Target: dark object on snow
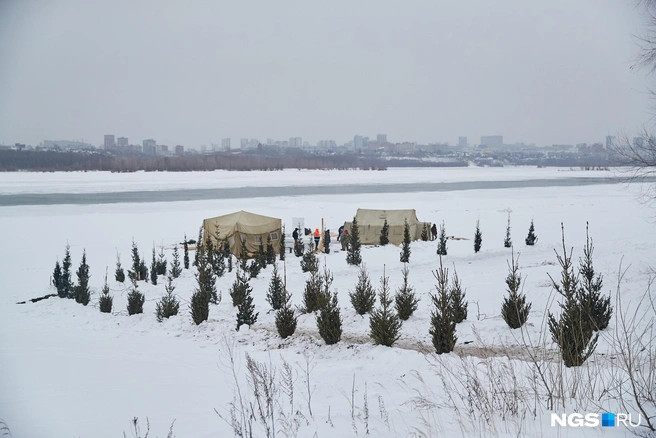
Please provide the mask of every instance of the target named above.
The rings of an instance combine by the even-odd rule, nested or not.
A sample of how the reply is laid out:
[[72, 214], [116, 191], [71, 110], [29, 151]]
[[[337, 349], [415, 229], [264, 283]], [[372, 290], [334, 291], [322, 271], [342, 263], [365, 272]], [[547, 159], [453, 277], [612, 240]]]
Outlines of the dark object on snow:
[[292, 234], [292, 236], [295, 242], [298, 240], [299, 234], [299, 229], [297, 228], [295, 228]]
[[339, 242], [344, 231], [344, 225], [340, 226], [338, 230], [338, 234], [337, 241]]
[[432, 240], [436, 240], [437, 236], [437, 229], [436, 224], [432, 224], [431, 230]]
[[26, 301], [17, 302], [16, 304], [26, 304], [27, 301], [29, 301], [33, 303], [46, 299], [47, 299], [51, 297], [55, 297], [59, 295], [57, 294], [49, 294], [41, 297], [30, 299]]

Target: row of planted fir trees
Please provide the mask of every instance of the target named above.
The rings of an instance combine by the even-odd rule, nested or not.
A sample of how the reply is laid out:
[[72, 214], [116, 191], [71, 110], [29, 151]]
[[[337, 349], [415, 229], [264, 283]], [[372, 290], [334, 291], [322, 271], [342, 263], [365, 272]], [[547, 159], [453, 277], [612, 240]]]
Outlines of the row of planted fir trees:
[[[341, 340], [341, 319], [337, 295], [330, 290], [334, 278], [325, 265], [321, 274], [318, 258], [311, 245], [302, 253], [301, 268], [310, 274], [303, 293], [303, 304], [298, 310], [291, 306], [291, 296], [279, 274], [272, 243], [268, 239], [266, 247], [261, 243], [257, 256], [249, 262], [245, 256], [240, 259], [235, 280], [229, 292], [236, 311], [237, 328], [256, 323], [257, 317], [249, 281], [270, 263], [274, 268], [266, 299], [274, 311], [277, 331], [283, 339], [295, 333], [299, 309], [303, 313], [317, 312], [316, 321], [320, 336], [330, 345]], [[601, 274], [595, 274], [592, 261], [593, 247], [586, 228], [586, 245], [576, 275], [571, 260], [573, 254], [566, 251], [563, 227], [563, 255], [556, 254], [562, 270], [560, 282], [551, 278], [554, 289], [562, 296], [560, 316], [548, 313], [548, 325], [553, 341], [558, 345], [566, 366], [579, 366], [594, 352], [599, 332], [608, 326], [612, 313], [609, 296], [601, 295], [603, 280]], [[391, 346], [398, 340], [401, 326], [417, 309], [419, 301], [408, 281], [409, 271], [406, 264], [402, 271], [403, 283], [392, 299], [388, 286], [389, 278], [383, 274], [378, 295], [371, 284], [366, 268], [361, 259], [357, 223], [355, 219], [347, 250], [347, 262], [360, 266], [357, 283], [349, 295], [352, 306], [360, 316], [370, 312], [370, 336], [376, 344]], [[197, 245], [193, 263], [197, 268], [197, 285], [191, 299], [190, 314], [196, 325], [208, 319], [211, 304], [219, 304], [222, 296], [216, 291], [215, 279], [234, 269], [228, 241], [220, 239], [217, 231], [214, 236], [204, 236], [201, 228]], [[430, 294], [433, 306], [430, 333], [437, 354], [452, 352], [456, 342], [456, 325], [467, 318], [467, 304], [460, 280], [455, 270], [451, 280], [440, 255], [440, 267], [432, 273], [436, 280], [436, 294]], [[180, 302], [174, 294], [173, 280], [182, 273], [178, 248], [174, 248], [172, 261], [169, 269], [162, 247], [158, 255], [154, 249], [149, 272], [134, 240], [132, 246], [132, 266], [127, 275], [131, 282], [127, 308], [129, 315], [143, 313], [144, 294], [138, 290], [138, 280], [149, 281], [156, 285], [158, 276], [167, 276], [166, 293], [156, 305], [157, 321], [178, 314]], [[72, 282], [70, 249], [67, 245], [62, 265], [57, 261], [53, 276], [59, 297], [74, 299], [86, 306], [90, 300], [89, 273], [85, 250], [77, 272], [78, 284]], [[520, 328], [527, 321], [531, 306], [522, 292], [518, 261], [513, 251], [506, 283], [508, 295], [503, 300], [501, 315], [510, 328]], [[106, 278], [99, 301], [100, 312], [111, 313], [112, 300]], [[401, 257], [403, 262], [409, 261], [409, 228], [406, 223]], [[118, 256], [114, 279], [119, 282], [125, 282], [125, 273]], [[188, 243], [185, 235], [183, 265], [186, 270], [190, 266]], [[280, 260], [284, 260], [284, 236], [281, 240]], [[381, 307], [374, 309], [377, 295]]]

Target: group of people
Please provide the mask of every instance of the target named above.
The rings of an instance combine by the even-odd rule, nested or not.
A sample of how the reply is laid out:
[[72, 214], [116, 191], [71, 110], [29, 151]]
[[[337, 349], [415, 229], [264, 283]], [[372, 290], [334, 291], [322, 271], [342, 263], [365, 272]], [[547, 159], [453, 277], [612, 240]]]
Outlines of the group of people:
[[[342, 250], [346, 250], [350, 242], [350, 236], [347, 229], [343, 225], [339, 227], [337, 241], [341, 243]], [[315, 245], [315, 250], [318, 250], [319, 244], [321, 240], [321, 236], [320, 232], [317, 227], [312, 235], [314, 239]], [[437, 229], [436, 224], [433, 223], [430, 229], [432, 238], [432, 240], [437, 240]], [[295, 228], [292, 234], [295, 244], [299, 237], [300, 228]], [[324, 238], [330, 243], [330, 230], [326, 230]], [[310, 229], [306, 229], [306, 235], [310, 234]]]

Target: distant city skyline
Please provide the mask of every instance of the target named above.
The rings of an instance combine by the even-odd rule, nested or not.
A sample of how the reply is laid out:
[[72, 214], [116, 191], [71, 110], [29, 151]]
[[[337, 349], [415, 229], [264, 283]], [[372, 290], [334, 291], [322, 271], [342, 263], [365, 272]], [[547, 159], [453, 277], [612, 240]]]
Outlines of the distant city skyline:
[[[632, 5], [612, 0], [589, 0], [528, 3], [522, 0], [454, 2], [419, 0], [411, 4], [366, 0], [300, 4], [292, 1], [212, 2], [185, 4], [148, 0], [81, 3], [75, 0], [25, 2], [10, 0], [0, 3], [0, 141], [6, 144], [25, 143], [34, 145], [46, 139], [83, 140], [97, 146], [105, 133], [129, 139], [135, 144], [152, 136], [165, 145], [211, 146], [229, 137], [234, 148], [243, 139], [298, 139], [313, 144], [332, 140], [342, 145], [358, 135], [374, 140], [382, 132], [393, 142], [457, 144], [461, 135], [474, 143], [483, 136], [503, 135], [507, 143], [572, 144], [583, 141], [598, 141], [627, 132], [630, 137], [651, 119], [648, 72], [631, 68], [639, 50], [634, 36], [642, 31], [642, 18]], [[99, 27], [97, 23], [120, 23], [120, 28]], [[293, 22], [294, 26], [279, 26], [280, 22]]]

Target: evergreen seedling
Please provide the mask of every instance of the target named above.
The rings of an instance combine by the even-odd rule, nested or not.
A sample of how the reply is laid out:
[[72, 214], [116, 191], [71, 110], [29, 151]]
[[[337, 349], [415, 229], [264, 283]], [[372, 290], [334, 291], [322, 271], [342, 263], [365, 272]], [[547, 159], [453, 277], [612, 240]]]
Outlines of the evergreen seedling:
[[462, 289], [461, 283], [454, 266], [454, 272], [449, 291], [449, 296], [451, 309], [451, 313], [456, 324], [460, 323], [467, 318], [467, 313], [468, 304], [465, 298], [465, 293]]
[[242, 325], [248, 325], [249, 327], [254, 324], [257, 320], [259, 313], [255, 313], [255, 307], [253, 303], [252, 288], [246, 282], [246, 287], [244, 293], [243, 298], [237, 307], [237, 332]]
[[320, 335], [327, 345], [331, 345], [340, 341], [342, 332], [342, 321], [338, 304], [337, 293], [334, 293], [326, 306], [322, 308], [316, 318], [317, 327]]
[[445, 230], [445, 226], [444, 222], [443, 222], [440, 227], [438, 247], [437, 250], [437, 254], [441, 256], [446, 256], [447, 254], [447, 240]]
[[533, 246], [538, 239], [536, 235], [535, 236], [534, 223], [532, 219], [529, 229], [528, 235], [526, 239], [525, 240], [526, 245], [531, 246]]
[[600, 274], [595, 275], [592, 257], [594, 248], [592, 240], [589, 236], [588, 231], [588, 225], [586, 222], [586, 245], [584, 249], [584, 257], [579, 259], [579, 273], [581, 280], [579, 290], [579, 294], [584, 310], [584, 315], [588, 316], [588, 321], [594, 331], [601, 331], [608, 327], [612, 314], [613, 309], [610, 302], [610, 296], [602, 296], [603, 276]]
[[232, 254], [231, 252], [230, 245], [228, 240], [223, 241], [223, 253], [224, 257], [228, 262], [227, 266], [228, 272], [232, 272], [233, 266]]
[[505, 280], [507, 287], [508, 297], [504, 297], [501, 312], [503, 319], [511, 329], [515, 329], [519, 328], [525, 324], [527, 320], [532, 304], [526, 302], [526, 294], [520, 293], [521, 279], [521, 274], [519, 273], [518, 260], [515, 260], [513, 250], [511, 262], [508, 264], [509, 272]]
[[422, 229], [420, 237], [422, 241], [429, 241], [430, 237], [429, 236], [429, 229], [427, 223], [424, 223]]
[[124, 283], [125, 279], [125, 273], [120, 260], [120, 255], [117, 251], [117, 259], [115, 273], [115, 280], [120, 283]]
[[101, 313], [111, 313], [113, 305], [113, 297], [109, 295], [110, 289], [108, 283], [107, 276], [106, 272], [104, 284], [99, 299], [99, 308]]
[[562, 313], [557, 317], [550, 312], [548, 314], [548, 325], [553, 341], [558, 345], [565, 367], [581, 366], [593, 353], [597, 344], [598, 334], [594, 334], [584, 305], [580, 300], [578, 279], [574, 273], [571, 258], [571, 252], [567, 254], [564, 237], [564, 228], [561, 223], [563, 252], [562, 256], [556, 253], [558, 261], [561, 267], [561, 278], [558, 283], [550, 276], [553, 287], [563, 300], [558, 303]]
[[266, 264], [274, 264], [276, 260], [275, 254], [275, 250], [273, 244], [271, 240], [271, 236], [270, 233], [267, 237], [266, 252]]
[[230, 290], [230, 294], [232, 301], [233, 306], [238, 306], [242, 302], [246, 292], [246, 289], [250, 286], [248, 285], [249, 277], [244, 270], [238, 269], [236, 274], [236, 278]]
[[273, 273], [269, 285], [269, 287], [266, 298], [268, 302], [273, 310], [278, 310], [282, 308], [283, 302], [283, 298], [284, 288], [282, 280], [279, 275], [278, 271], [277, 264], [274, 263]]
[[306, 282], [303, 297], [303, 313], [311, 313], [320, 309], [325, 303], [322, 298], [323, 286], [323, 280], [317, 269], [316, 271], [310, 272], [310, 277]]
[[504, 247], [506, 248], [510, 248], [512, 247], [512, 243], [510, 231], [511, 230], [510, 223], [510, 214], [509, 212], [507, 222], [506, 233], [504, 241]]
[[152, 259], [150, 271], [150, 278], [153, 285], [157, 285], [157, 275], [158, 265], [156, 259], [156, 253], [155, 248], [153, 245], [152, 254]]
[[173, 260], [171, 263], [170, 273], [172, 278], [177, 278], [181, 275], [182, 271], [182, 269], [179, 258], [179, 252], [177, 244], [174, 248], [173, 253]]
[[190, 303], [190, 312], [193, 322], [198, 325], [207, 320], [209, 316], [209, 294], [196, 288], [194, 293], [192, 295]]
[[408, 320], [410, 316], [414, 313], [418, 307], [419, 300], [416, 295], [412, 287], [408, 283], [409, 270], [406, 264], [402, 271], [403, 279], [403, 283], [401, 287], [397, 292], [395, 298], [395, 306], [399, 318], [403, 321]]
[[57, 259], [56, 264], [53, 273], [53, 285], [55, 286], [59, 294], [60, 286], [60, 285], [62, 281], [62, 269], [60, 264], [58, 260]]
[[355, 287], [354, 291], [349, 293], [351, 303], [356, 311], [359, 315], [364, 315], [372, 310], [376, 300], [376, 294], [374, 289], [371, 284], [365, 265], [363, 263], [358, 274], [358, 282]]
[[432, 338], [432, 342], [437, 354], [450, 353], [454, 348], [457, 340], [456, 331], [456, 324], [452, 314], [451, 300], [449, 296], [448, 273], [448, 269], [444, 268], [440, 256], [440, 268], [432, 273], [437, 281], [437, 295], [430, 294], [434, 308], [431, 314], [431, 328], [429, 332]]
[[253, 259], [248, 266], [247, 269], [251, 278], [256, 278], [259, 274], [261, 271], [262, 267], [259, 260], [257, 259]]
[[156, 310], [155, 314], [158, 322], [162, 322], [164, 318], [168, 318], [172, 316], [177, 315], [179, 310], [179, 301], [173, 293], [175, 287], [173, 284], [173, 277], [169, 276], [166, 283], [165, 287], [166, 293], [156, 305]]
[[380, 291], [378, 295], [380, 304], [380, 308], [373, 311], [370, 317], [370, 336], [376, 345], [382, 345], [390, 347], [398, 340], [402, 323], [399, 317], [393, 310], [392, 305], [392, 301], [389, 290], [388, 278], [384, 272], [381, 281]]
[[267, 256], [266, 252], [265, 247], [262, 242], [261, 235], [260, 237], [260, 242], [258, 248], [258, 253], [256, 259], [259, 265], [262, 269], [266, 268], [267, 264]]
[[146, 267], [145, 261], [145, 257], [142, 255], [140, 262], [140, 267], [139, 265], [140, 272], [139, 276], [144, 282], [148, 282], [149, 272], [147, 265]]
[[387, 220], [385, 218], [384, 223], [381, 232], [379, 242], [381, 246], [385, 246], [385, 245], [389, 244], [389, 226]]
[[411, 253], [410, 244], [411, 240], [410, 233], [410, 228], [406, 218], [404, 224], [404, 236], [402, 244], [402, 250], [400, 254], [400, 261], [403, 263], [408, 263], [410, 258]]
[[196, 266], [198, 265], [199, 257], [199, 255], [202, 250], [204, 231], [203, 227], [202, 225], [199, 229], [198, 239], [196, 245], [197, 245], [196, 252], [195, 252], [193, 265]]
[[302, 258], [300, 264], [302, 272], [311, 272], [318, 271], [319, 267], [319, 261], [314, 250], [312, 249], [312, 245], [308, 245], [307, 249]]
[[71, 278], [72, 273], [71, 271], [72, 263], [70, 253], [70, 246], [67, 244], [65, 251], [65, 256], [63, 260], [62, 267], [62, 275], [60, 281], [61, 291], [58, 290], [58, 295], [63, 298], [74, 298], [74, 289]]
[[89, 267], [86, 261], [86, 251], [84, 250], [81, 262], [78, 269], [76, 273], [78, 279], [78, 283], [75, 287], [75, 298], [76, 302], [84, 305], [85, 307], [89, 302], [91, 293], [89, 287]]
[[136, 243], [133, 238], [131, 250], [132, 260], [132, 268], [131, 272], [133, 273], [135, 279], [139, 280], [144, 278], [141, 276], [142, 272], [141, 269], [142, 263], [139, 255], [138, 248]]
[[165, 257], [164, 250], [163, 246], [160, 246], [156, 267], [157, 267], [157, 274], [165, 276], [167, 272], [167, 261]]
[[477, 220], [474, 239], [474, 250], [476, 254], [480, 251], [482, 243], [482, 234], [480, 230], [480, 225], [478, 220]]
[[281, 294], [282, 305], [280, 309], [276, 312], [275, 321], [277, 332], [284, 339], [293, 335], [297, 326], [297, 317], [291, 305], [291, 295], [283, 287], [282, 296]]
[[139, 314], [143, 313], [143, 305], [145, 301], [145, 295], [138, 291], [137, 279], [134, 277], [131, 278], [132, 286], [131, 290], [128, 294], [127, 300], [128, 299], [127, 309], [129, 315]]
[[349, 231], [349, 242], [347, 250], [347, 263], [351, 265], [360, 265], [362, 261], [361, 254], [361, 244], [359, 236], [359, 229], [357, 221], [354, 216], [351, 228]]
[[189, 262], [190, 264], [189, 255], [188, 243], [187, 238], [185, 233], [184, 237], [183, 248], [184, 253], [183, 256], [183, 261], [184, 269], [189, 269]]
[[285, 237], [286, 239], [285, 232], [285, 226], [283, 225], [280, 237], [279, 246], [279, 258], [280, 262], [285, 260], [286, 250], [286, 246]]

